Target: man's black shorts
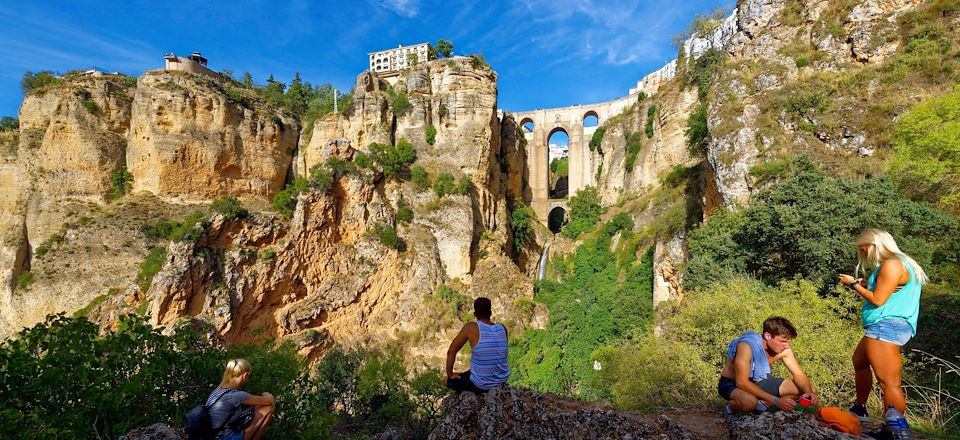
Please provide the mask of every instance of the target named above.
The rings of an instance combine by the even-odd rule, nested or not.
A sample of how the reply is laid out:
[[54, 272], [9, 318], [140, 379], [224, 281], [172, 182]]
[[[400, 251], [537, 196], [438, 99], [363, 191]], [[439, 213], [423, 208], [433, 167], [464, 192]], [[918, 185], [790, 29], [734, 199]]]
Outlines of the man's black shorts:
[[[770, 376], [764, 379], [759, 382], [755, 382], [762, 390], [777, 397], [780, 397], [780, 387], [784, 379]], [[728, 401], [732, 399], [731, 394], [736, 388], [736, 383], [734, 380], [721, 376], [717, 386], [717, 391], [722, 398]]]
[[488, 390], [479, 389], [470, 379], [470, 371], [468, 370], [459, 374], [459, 378], [455, 379], [448, 379], [446, 384], [448, 388], [458, 392], [465, 391], [469, 391], [478, 394], [486, 393]]

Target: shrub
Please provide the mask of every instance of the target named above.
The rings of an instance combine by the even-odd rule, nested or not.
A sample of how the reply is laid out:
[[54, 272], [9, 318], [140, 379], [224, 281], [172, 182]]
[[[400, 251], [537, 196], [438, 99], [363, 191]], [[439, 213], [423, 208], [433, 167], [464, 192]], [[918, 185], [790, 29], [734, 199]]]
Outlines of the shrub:
[[438, 39], [436, 47], [436, 52], [443, 57], [447, 57], [451, 56], [454, 45], [450, 41], [442, 39]]
[[433, 189], [438, 198], [442, 198], [446, 195], [455, 193], [455, 187], [454, 178], [450, 173], [442, 172], [435, 177], [433, 184]]
[[534, 211], [531, 207], [524, 205], [521, 201], [510, 198], [511, 214], [511, 227], [514, 251], [517, 252], [528, 242], [533, 233], [533, 226], [536, 221], [536, 215]]
[[625, 169], [631, 173], [634, 167], [636, 158], [641, 150], [643, 141], [641, 134], [638, 132], [635, 133], [625, 132], [626, 142], [625, 149], [626, 156], [624, 162]]
[[433, 124], [428, 124], [425, 130], [425, 138], [426, 142], [430, 145], [434, 145], [436, 139], [437, 129]]
[[21, 272], [16, 278], [15, 282], [16, 288], [21, 289], [26, 289], [33, 281], [34, 277], [31, 271], [27, 270]]
[[327, 169], [333, 176], [337, 177], [348, 174], [356, 174], [358, 166], [355, 162], [346, 161], [335, 156], [330, 156], [325, 163]]
[[467, 195], [473, 187], [472, 180], [468, 176], [464, 175], [458, 179], [457, 184], [454, 190], [453, 194], [462, 195]]
[[47, 87], [56, 85], [62, 83], [62, 79], [57, 76], [53, 71], [44, 71], [36, 72], [26, 71], [21, 80], [21, 88], [25, 96], [32, 91], [38, 90], [42, 90]]
[[909, 112], [901, 116], [895, 127], [892, 141], [894, 152], [890, 168], [900, 188], [907, 194], [916, 199], [929, 202], [960, 216], [960, 87], [952, 93], [925, 101], [912, 107]]
[[372, 168], [373, 162], [369, 155], [361, 151], [356, 154], [354, 158], [354, 163], [358, 168], [363, 169], [367, 169]]
[[111, 184], [113, 188], [113, 196], [114, 200], [121, 198], [129, 192], [129, 189], [132, 182], [132, 175], [127, 169], [120, 169], [111, 173]]
[[397, 203], [397, 211], [395, 216], [396, 222], [403, 224], [407, 224], [411, 222], [414, 217], [414, 213], [412, 209], [405, 203], [403, 198], [400, 198]]
[[7, 131], [15, 131], [19, 129], [19, 120], [10, 116], [3, 116], [0, 120], [0, 132]]
[[569, 157], [563, 157], [561, 158], [555, 158], [550, 164], [550, 169], [551, 173], [555, 176], [567, 176], [569, 173]]
[[707, 121], [707, 103], [701, 102], [691, 114], [688, 118], [685, 134], [688, 150], [692, 157], [706, 158], [706, 152], [709, 139], [709, 131]]
[[217, 198], [213, 201], [210, 208], [212, 211], [223, 215], [227, 221], [239, 218], [243, 218], [248, 215], [248, 211], [235, 196], [226, 195]]
[[307, 183], [307, 188], [320, 192], [327, 192], [331, 187], [335, 176], [329, 169], [321, 165], [315, 165], [310, 170], [310, 179]]
[[260, 253], [260, 258], [264, 260], [270, 260], [276, 257], [276, 251], [272, 249], [265, 249]]
[[656, 106], [652, 103], [647, 110], [647, 117], [645, 127], [645, 131], [647, 138], [652, 138], [654, 134], [653, 124], [656, 111]]
[[489, 67], [482, 54], [474, 54], [470, 56], [471, 58], [472, 65], [474, 69], [482, 69], [489, 68]]
[[646, 93], [642, 91], [639, 91], [637, 95], [637, 102], [643, 102], [647, 97]]
[[233, 89], [227, 89], [227, 96], [229, 100], [234, 103], [242, 105], [245, 103], [245, 99], [244, 95], [240, 91]]
[[431, 186], [430, 178], [427, 172], [423, 166], [418, 165], [411, 168], [411, 179], [414, 183], [419, 191], [425, 190]]
[[717, 71], [723, 66], [725, 59], [725, 52], [719, 49], [711, 48], [694, 60], [692, 68], [687, 77], [688, 83], [697, 85], [698, 89], [698, 98], [702, 101], [706, 99], [713, 78]]
[[96, 104], [93, 100], [88, 98], [83, 101], [82, 104], [87, 111], [92, 114], [96, 113], [98, 108]]
[[592, 136], [589, 142], [589, 149], [592, 151], [596, 151], [600, 149], [601, 145], [605, 132], [605, 127], [598, 127]]
[[408, 99], [406, 91], [400, 90], [398, 91], [391, 87], [387, 89], [387, 93], [391, 98], [391, 103], [394, 116], [398, 118], [404, 116], [411, 107], [411, 105]]
[[592, 230], [599, 220], [603, 210], [600, 205], [599, 193], [595, 187], [591, 186], [586, 186], [578, 191], [569, 201], [570, 215], [570, 221], [563, 227], [563, 234], [570, 238], [575, 239], [581, 234]]
[[384, 174], [389, 178], [395, 176], [404, 170], [416, 160], [416, 153], [411, 144], [406, 140], [402, 138], [397, 141], [396, 146], [387, 144], [373, 143], [369, 146], [372, 158], [382, 166]]
[[298, 195], [307, 190], [309, 183], [307, 179], [298, 176], [294, 181], [287, 185], [285, 189], [277, 193], [273, 198], [271, 203], [274, 210], [287, 218], [291, 218], [296, 207]]
[[374, 228], [374, 233], [382, 245], [392, 249], [401, 250], [402, 246], [402, 241], [399, 237], [395, 228], [384, 223], [377, 223]]
[[160, 271], [165, 263], [167, 255], [167, 248], [162, 246], [157, 246], [150, 250], [144, 260], [140, 263], [136, 279], [141, 291], [146, 292], [149, 288], [155, 275]]
[[446, 116], [447, 112], [447, 108], [442, 102], [438, 107], [438, 118], [442, 119]]

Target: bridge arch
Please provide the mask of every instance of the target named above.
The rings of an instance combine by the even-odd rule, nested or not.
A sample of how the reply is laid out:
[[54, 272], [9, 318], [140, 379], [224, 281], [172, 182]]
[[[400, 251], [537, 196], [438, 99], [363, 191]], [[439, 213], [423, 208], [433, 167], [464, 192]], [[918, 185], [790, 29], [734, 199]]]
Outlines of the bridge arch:
[[559, 233], [568, 220], [568, 213], [566, 207], [562, 206], [555, 206], [549, 211], [547, 225], [550, 231], [554, 233]]
[[597, 112], [593, 110], [588, 110], [583, 116], [582, 120], [582, 124], [584, 128], [598, 127], [600, 123], [599, 116]]
[[547, 137], [547, 146], [548, 150], [547, 154], [548, 196], [551, 199], [561, 199], [568, 197], [569, 183], [569, 169], [570, 159], [569, 155], [570, 139], [570, 132], [564, 127], [561, 126], [552, 128]]
[[536, 127], [536, 123], [530, 118], [528, 117], [521, 120], [518, 125], [520, 126], [524, 133], [531, 133], [535, 131]]

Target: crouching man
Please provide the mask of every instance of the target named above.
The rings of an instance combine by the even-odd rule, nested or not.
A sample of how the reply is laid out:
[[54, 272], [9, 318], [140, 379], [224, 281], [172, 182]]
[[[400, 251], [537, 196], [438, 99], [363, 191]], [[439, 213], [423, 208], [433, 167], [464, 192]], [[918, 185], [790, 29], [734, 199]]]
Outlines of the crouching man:
[[[447, 352], [444, 383], [448, 387], [456, 391], [470, 391], [476, 393], [484, 393], [508, 380], [510, 372], [507, 360], [508, 348], [507, 332], [503, 324], [496, 324], [491, 321], [491, 301], [483, 296], [474, 300], [474, 313], [476, 321], [465, 324], [459, 333], [452, 341]], [[456, 355], [468, 340], [471, 345], [470, 369], [461, 373], [453, 372]]]
[[[782, 317], [770, 317], [763, 322], [763, 335], [749, 332], [730, 342], [727, 351], [727, 361], [721, 373], [717, 389], [720, 396], [729, 402], [726, 409], [727, 413], [740, 412], [765, 411], [769, 408], [775, 407], [787, 411], [792, 411], [797, 406], [797, 397], [805, 397], [815, 405], [819, 404], [817, 395], [808, 378], [801, 368], [790, 346], [790, 341], [797, 337], [797, 331], [790, 321]], [[780, 360], [791, 374], [793, 379], [783, 379], [770, 376], [771, 367]]]

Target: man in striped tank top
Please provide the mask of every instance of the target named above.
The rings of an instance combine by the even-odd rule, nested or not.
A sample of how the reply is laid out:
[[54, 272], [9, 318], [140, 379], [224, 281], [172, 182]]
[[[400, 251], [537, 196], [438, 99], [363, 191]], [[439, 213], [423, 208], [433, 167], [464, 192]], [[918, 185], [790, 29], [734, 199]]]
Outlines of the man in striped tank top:
[[[495, 387], [505, 383], [511, 372], [507, 362], [508, 346], [507, 332], [503, 324], [494, 324], [491, 320], [491, 303], [488, 298], [480, 297], [474, 301], [474, 313], [476, 321], [465, 324], [457, 336], [453, 339], [447, 352], [444, 385], [456, 391], [471, 391], [475, 393], [484, 393]], [[472, 349], [469, 370], [461, 373], [453, 372], [456, 355], [468, 340]]]

